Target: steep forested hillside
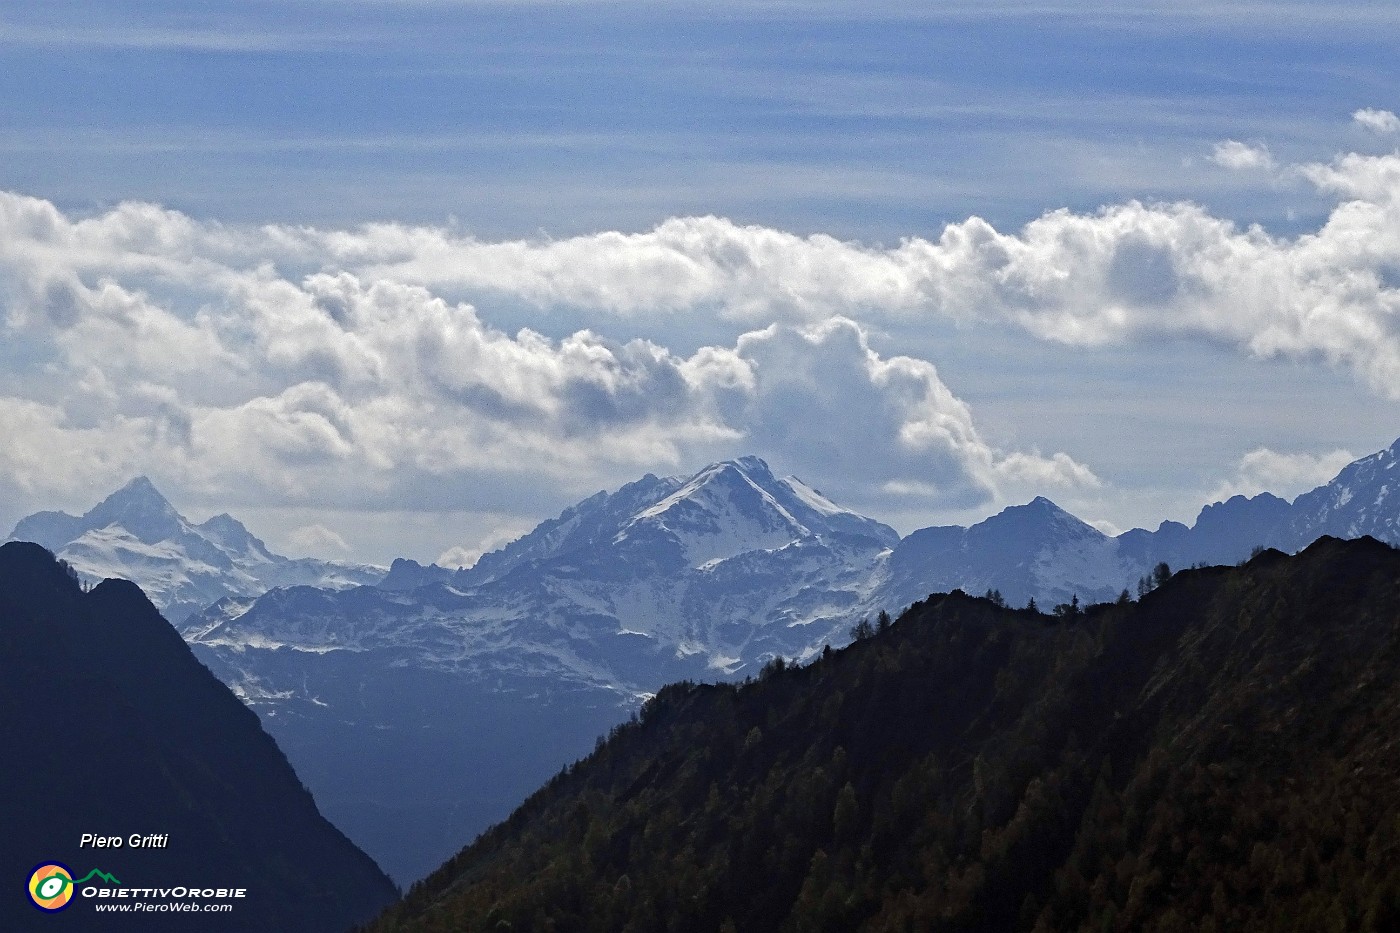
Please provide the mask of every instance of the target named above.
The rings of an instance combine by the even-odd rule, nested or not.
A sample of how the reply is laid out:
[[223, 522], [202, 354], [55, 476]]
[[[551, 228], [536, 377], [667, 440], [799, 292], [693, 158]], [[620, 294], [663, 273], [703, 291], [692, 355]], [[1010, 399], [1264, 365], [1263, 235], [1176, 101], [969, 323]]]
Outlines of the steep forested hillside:
[[1294, 558], [1266, 551], [1241, 567], [1185, 571], [1136, 602], [1040, 615], [956, 592], [917, 603], [896, 622], [804, 668], [772, 666], [753, 684], [668, 687], [588, 758], [560, 774], [515, 813], [421, 883], [372, 927], [377, 931], [504, 930], [690, 931], [851, 930], [1386, 930], [1400, 923], [1400, 554], [1377, 542], [1324, 539]]

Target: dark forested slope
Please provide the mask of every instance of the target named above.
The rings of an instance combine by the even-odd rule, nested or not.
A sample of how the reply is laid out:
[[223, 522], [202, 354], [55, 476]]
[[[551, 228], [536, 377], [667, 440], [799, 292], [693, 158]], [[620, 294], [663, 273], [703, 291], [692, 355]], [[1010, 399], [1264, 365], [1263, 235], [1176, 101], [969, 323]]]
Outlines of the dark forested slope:
[[1139, 601], [1047, 616], [1007, 609], [957, 592], [917, 603], [893, 625], [803, 668], [772, 666], [752, 685], [670, 686], [586, 759], [555, 778], [515, 813], [418, 885], [374, 925], [375, 931], [502, 930], [692, 931], [865, 930], [1386, 930], [1400, 923], [1400, 552], [1378, 542], [1323, 539], [1294, 558], [1266, 551], [1241, 567], [1185, 571]]
[[[340, 931], [373, 915], [397, 895], [388, 877], [319, 814], [311, 797], [252, 712], [191, 655], [189, 648], [134, 584], [110, 579], [85, 592], [72, 572], [37, 544], [11, 543], [0, 546], [0, 804], [0, 875], [9, 893], [0, 902], [0, 929], [49, 929], [261, 931], [265, 930]], [[98, 897], [75, 897], [62, 912], [45, 918], [24, 896], [26, 879], [39, 863], [58, 861], [73, 871], [73, 881], [97, 868], [121, 883], [91, 882], [112, 903], [172, 903], [172, 896], [122, 897], [117, 889], [245, 889], [244, 898], [217, 897], [185, 903], [233, 903], [229, 913], [191, 915], [164, 910], [94, 916]], [[99, 848], [81, 844], [83, 834], [120, 837], [124, 845]], [[132, 835], [165, 837], [159, 847], [133, 847]]]

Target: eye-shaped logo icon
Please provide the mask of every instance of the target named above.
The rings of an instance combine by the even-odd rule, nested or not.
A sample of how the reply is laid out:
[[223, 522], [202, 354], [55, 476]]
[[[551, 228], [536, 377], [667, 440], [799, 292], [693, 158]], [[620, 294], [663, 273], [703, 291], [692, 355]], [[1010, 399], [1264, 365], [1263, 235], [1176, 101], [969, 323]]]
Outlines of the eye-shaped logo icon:
[[67, 907], [72, 898], [74, 886], [71, 869], [61, 863], [51, 862], [36, 866], [29, 878], [28, 887], [29, 896], [37, 908], [46, 912], [57, 912]]

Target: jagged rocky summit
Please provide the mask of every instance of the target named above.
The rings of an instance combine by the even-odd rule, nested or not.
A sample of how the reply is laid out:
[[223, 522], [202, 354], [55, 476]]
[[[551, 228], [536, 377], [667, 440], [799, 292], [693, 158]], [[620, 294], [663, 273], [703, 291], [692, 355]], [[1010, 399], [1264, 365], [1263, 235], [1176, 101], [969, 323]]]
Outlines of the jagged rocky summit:
[[294, 559], [275, 554], [231, 515], [219, 514], [198, 525], [180, 514], [148, 478], [139, 475], [81, 516], [51, 511], [37, 513], [20, 520], [9, 536], [10, 540], [35, 542], [56, 553], [90, 583], [113, 577], [135, 581], [171, 621], [178, 622], [225, 596], [253, 597], [279, 586], [302, 585], [337, 588], [375, 583], [385, 575], [381, 568], [306, 558]]

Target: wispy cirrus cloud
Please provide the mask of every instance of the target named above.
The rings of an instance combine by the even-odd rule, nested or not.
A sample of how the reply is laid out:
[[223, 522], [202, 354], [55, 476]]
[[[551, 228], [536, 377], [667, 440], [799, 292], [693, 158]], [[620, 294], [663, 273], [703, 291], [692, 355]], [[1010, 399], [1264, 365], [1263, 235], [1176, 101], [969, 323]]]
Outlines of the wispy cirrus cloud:
[[377, 37], [365, 31], [248, 28], [232, 24], [211, 23], [203, 27], [177, 27], [115, 23], [109, 26], [95, 27], [86, 22], [11, 22], [0, 22], [0, 46], [21, 46], [45, 48], [73, 48], [248, 53], [295, 53], [316, 51], [339, 46], [368, 44]]

